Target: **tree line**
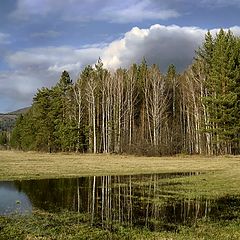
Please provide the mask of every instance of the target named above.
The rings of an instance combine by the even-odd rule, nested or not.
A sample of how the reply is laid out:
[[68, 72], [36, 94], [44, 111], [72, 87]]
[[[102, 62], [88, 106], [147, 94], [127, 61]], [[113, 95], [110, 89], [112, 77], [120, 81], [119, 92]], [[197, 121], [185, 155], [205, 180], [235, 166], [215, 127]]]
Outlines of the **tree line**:
[[100, 59], [94, 66], [86, 66], [80, 74], [76, 82], [72, 81], [67, 71], [63, 72], [57, 84], [50, 88], [40, 88], [34, 97], [32, 106], [28, 112], [17, 119], [16, 125], [11, 134], [11, 145], [15, 148], [25, 150], [32, 150], [53, 152], [62, 151], [68, 151], [102, 153], [129, 153], [149, 155], [169, 155], [181, 153], [192, 154], [240, 154], [240, 38], [233, 35], [231, 31], [220, 30], [215, 36], [208, 32], [202, 45], [196, 52], [193, 63], [181, 74], [176, 73], [174, 65], [169, 66], [166, 74], [162, 73], [157, 65], [148, 66], [144, 59], [140, 65], [134, 64], [127, 69], [120, 68], [115, 71], [111, 72], [104, 68]]
[[10, 147], [9, 145], [11, 137], [11, 131], [13, 128], [15, 124], [15, 117], [13, 116], [14, 117], [8, 115], [0, 114], [0, 149], [5, 149]]

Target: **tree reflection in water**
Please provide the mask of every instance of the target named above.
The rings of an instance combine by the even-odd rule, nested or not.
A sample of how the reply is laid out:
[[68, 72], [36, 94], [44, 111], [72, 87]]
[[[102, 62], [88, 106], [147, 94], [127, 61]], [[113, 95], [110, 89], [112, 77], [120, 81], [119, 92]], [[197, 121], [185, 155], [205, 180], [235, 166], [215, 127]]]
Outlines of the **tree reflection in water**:
[[[75, 179], [51, 179], [43, 180], [15, 181], [15, 186], [25, 192], [32, 203], [33, 207], [43, 209], [51, 212], [55, 212], [64, 209], [88, 214], [90, 217], [90, 224], [96, 226], [101, 226], [110, 230], [114, 224], [119, 224], [130, 227], [134, 226], [145, 227], [153, 231], [158, 231], [163, 229], [172, 230], [176, 230], [179, 224], [190, 225], [195, 225], [198, 218], [210, 218], [219, 215], [219, 202], [229, 202], [222, 199], [211, 200], [202, 198], [196, 199], [180, 199], [176, 192], [168, 191], [166, 183], [163, 179], [170, 178], [183, 177], [200, 173], [168, 173], [164, 174], [137, 175], [123, 176], [105, 176], [83, 177]], [[239, 198], [237, 203], [239, 207]]]

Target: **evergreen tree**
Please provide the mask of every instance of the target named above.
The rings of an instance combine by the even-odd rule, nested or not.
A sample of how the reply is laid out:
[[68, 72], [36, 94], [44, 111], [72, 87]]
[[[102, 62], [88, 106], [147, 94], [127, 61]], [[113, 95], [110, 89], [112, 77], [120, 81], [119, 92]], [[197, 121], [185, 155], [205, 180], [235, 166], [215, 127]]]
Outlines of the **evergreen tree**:
[[35, 149], [40, 150], [51, 152], [55, 147], [53, 132], [54, 130], [54, 119], [52, 114], [52, 109], [53, 97], [52, 90], [51, 90], [47, 88], [42, 88], [42, 89], [38, 91], [34, 98], [33, 105], [31, 109], [32, 115], [33, 120], [34, 118], [36, 132], [35, 133], [36, 137], [35, 144], [36, 144]]
[[63, 151], [74, 150], [76, 146], [76, 139], [75, 135], [77, 131], [75, 115], [74, 110], [74, 105], [73, 101], [74, 97], [73, 88], [73, 84], [67, 71], [63, 71], [59, 81], [56, 86], [52, 88], [53, 94], [52, 110], [52, 114], [54, 118], [54, 136], [56, 140], [56, 145]]
[[211, 132], [214, 146], [213, 150], [216, 154], [225, 153], [231, 153], [232, 146], [232, 142], [236, 135], [236, 131], [235, 126], [237, 121], [236, 114], [239, 110], [237, 106], [237, 96], [236, 91], [238, 74], [239, 62], [237, 61], [239, 49], [237, 45], [238, 40], [233, 35], [231, 31], [225, 32], [221, 29], [213, 41], [209, 32], [207, 35], [203, 47], [198, 53], [198, 56], [204, 61], [204, 71], [206, 75], [205, 82], [206, 91], [203, 100], [208, 112], [209, 122], [208, 121], [209, 127], [205, 129]]
[[22, 136], [23, 120], [23, 116], [21, 115], [17, 118], [16, 123], [11, 135], [10, 145], [14, 148], [17, 149], [22, 149], [21, 144], [22, 146], [22, 139], [21, 135]]
[[3, 131], [1, 132], [0, 133], [0, 145], [7, 145], [8, 143], [7, 132]]

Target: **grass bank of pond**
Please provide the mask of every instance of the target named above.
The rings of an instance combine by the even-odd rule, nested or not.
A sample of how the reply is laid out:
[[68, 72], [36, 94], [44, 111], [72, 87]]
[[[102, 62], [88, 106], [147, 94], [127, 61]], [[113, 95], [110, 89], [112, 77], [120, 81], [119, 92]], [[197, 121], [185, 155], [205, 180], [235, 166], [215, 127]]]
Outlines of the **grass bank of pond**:
[[[210, 204], [211, 214], [200, 217], [196, 219], [193, 224], [180, 224], [172, 229], [163, 228], [156, 231], [145, 227], [129, 226], [112, 223], [111, 227], [99, 224], [89, 224], [92, 215], [66, 211], [54, 212], [34, 209], [31, 215], [0, 216], [0, 239], [122, 239], [240, 239], [240, 156], [234, 156], [207, 157], [199, 156], [155, 157], [139, 157], [120, 155], [100, 155], [58, 154], [50, 154], [30, 152], [26, 153], [10, 151], [0, 151], [0, 179], [5, 181], [10, 180], [64, 178], [84, 176], [100, 176], [176, 172], [196, 172], [202, 173], [188, 176], [158, 179], [161, 191], [183, 202], [187, 210], [190, 201], [203, 198], [208, 210]], [[137, 185], [143, 191], [145, 183], [131, 178], [131, 184]], [[163, 203], [156, 198], [151, 200], [157, 208]], [[148, 189], [153, 188], [153, 184], [146, 183], [144, 195], [148, 194]], [[201, 208], [201, 201], [195, 203], [195, 211]], [[149, 201], [140, 196], [141, 201]], [[152, 218], [153, 225], [157, 223]]]
[[177, 232], [168, 231], [152, 232], [146, 229], [132, 228], [116, 225], [110, 230], [91, 226], [86, 222], [90, 216], [67, 212], [55, 214], [53, 214], [42, 212], [36, 212], [31, 216], [25, 216], [8, 218], [4, 217], [0, 217], [0, 224], [1, 228], [0, 235], [0, 239], [4, 240], [13, 239], [24, 239], [28, 240], [33, 239], [54, 239], [58, 240], [63, 239], [69, 240], [74, 239], [160, 239], [164, 240], [168, 239], [170, 240], [179, 239], [183, 240], [190, 239], [228, 240], [226, 239], [236, 240], [240, 239], [240, 220], [239, 218], [232, 221], [221, 220], [216, 223], [206, 219], [198, 221], [195, 226], [189, 227], [185, 226], [179, 227]]
[[232, 195], [236, 194], [240, 195], [239, 181], [240, 183], [240, 156], [186, 156], [164, 157], [140, 157], [121, 155], [99, 154], [95, 155], [91, 154], [65, 154], [61, 153], [57, 154], [52, 154], [32, 152], [8, 151], [0, 151], [0, 180], [17, 180], [34, 179], [67, 178], [83, 176], [123, 175], [134, 174], [177, 172], [205, 172], [205, 174], [188, 178], [176, 179], [172, 179], [173, 182], [177, 181], [183, 183], [187, 183], [184, 189], [178, 188], [181, 194], [195, 196], [201, 195], [214, 197], [226, 194]]

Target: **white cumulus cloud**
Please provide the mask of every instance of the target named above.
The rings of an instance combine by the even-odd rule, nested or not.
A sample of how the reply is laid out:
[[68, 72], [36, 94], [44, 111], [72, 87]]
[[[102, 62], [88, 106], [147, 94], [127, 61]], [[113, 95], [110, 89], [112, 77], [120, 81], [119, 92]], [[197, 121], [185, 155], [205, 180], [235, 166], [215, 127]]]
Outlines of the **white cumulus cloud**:
[[[176, 25], [166, 26], [156, 24], [147, 29], [142, 29], [135, 27], [130, 31], [126, 33], [122, 39], [114, 41], [107, 47], [104, 49], [102, 57], [104, 63], [107, 68], [115, 69], [118, 67], [127, 67], [135, 62], [140, 63], [144, 57], [150, 65], [154, 63], [159, 65], [162, 71], [166, 71], [169, 64], [175, 64], [178, 70], [181, 71], [192, 62], [196, 49], [201, 45], [207, 30], [197, 27], [181, 27]], [[230, 29], [234, 34], [240, 36], [240, 26], [232, 26]], [[215, 36], [219, 29], [211, 29], [211, 33]], [[223, 29], [226, 31], [229, 29]]]
[[[129, 32], [125, 33], [123, 37], [108, 44], [102, 44], [86, 45], [79, 48], [69, 47], [71, 46], [52, 47], [32, 48], [19, 51], [9, 54], [5, 60], [11, 70], [0, 73], [0, 96], [10, 100], [16, 104], [15, 108], [29, 105], [36, 90], [44, 86], [48, 87], [54, 85], [58, 80], [63, 70], [69, 71], [74, 81], [79, 73], [86, 65], [96, 63], [97, 59], [101, 57], [106, 68], [114, 70], [119, 67], [128, 67], [133, 63], [140, 63], [144, 56], [149, 65], [154, 63], [159, 65], [162, 71], [165, 72], [169, 64], [175, 64], [179, 71], [185, 69], [192, 61], [194, 56], [194, 52], [201, 44], [207, 30], [196, 27], [182, 27], [174, 25], [168, 26], [159, 25], [157, 24], [145, 29], [141, 29], [137, 27], [132, 28]], [[240, 26], [233, 26], [231, 29], [235, 35], [240, 35]], [[215, 35], [220, 29], [212, 29], [211, 32]]]
[[125, 67], [135, 62], [140, 62], [145, 57], [148, 63], [151, 64], [156, 63], [165, 71], [168, 65], [172, 63], [176, 65], [179, 70], [181, 70], [191, 63], [195, 50], [201, 43], [207, 30], [194, 27], [180, 27], [175, 25], [169, 26], [165, 26], [156, 24], [147, 29], [140, 29], [136, 27], [125, 34], [124, 38], [113, 42], [105, 49], [102, 58], [105, 65], [110, 68]]

